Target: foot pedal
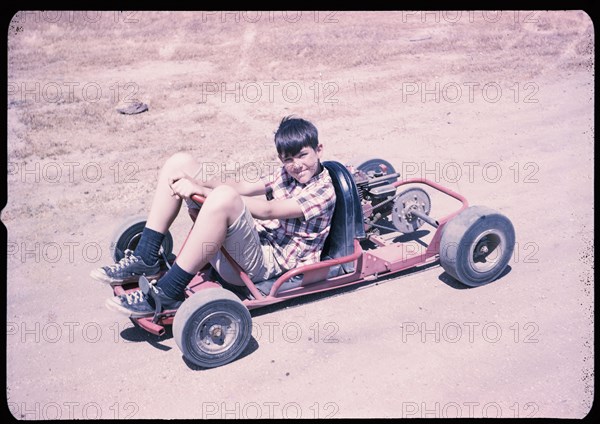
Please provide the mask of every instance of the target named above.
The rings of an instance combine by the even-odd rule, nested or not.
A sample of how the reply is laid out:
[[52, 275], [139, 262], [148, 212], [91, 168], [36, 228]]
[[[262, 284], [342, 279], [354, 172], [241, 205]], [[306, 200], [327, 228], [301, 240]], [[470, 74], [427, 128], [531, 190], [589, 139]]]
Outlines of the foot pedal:
[[155, 310], [152, 322], [156, 324], [160, 318], [160, 314], [162, 311], [162, 303], [160, 297], [156, 295], [155, 289], [152, 288], [150, 281], [146, 277], [142, 275], [139, 279], [138, 283], [141, 290], [143, 294], [152, 298], [155, 304]]
[[151, 296], [150, 291], [151, 293], [150, 283], [148, 279], [143, 275], [138, 279], [138, 284], [143, 294], [148, 295], [146, 296]]

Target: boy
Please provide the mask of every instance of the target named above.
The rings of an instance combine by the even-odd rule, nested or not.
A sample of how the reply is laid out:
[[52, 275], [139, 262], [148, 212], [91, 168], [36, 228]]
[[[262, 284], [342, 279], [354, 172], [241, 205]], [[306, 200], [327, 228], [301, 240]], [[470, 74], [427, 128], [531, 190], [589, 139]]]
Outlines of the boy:
[[[152, 288], [160, 299], [164, 309], [177, 309], [183, 301], [185, 288], [197, 272], [210, 262], [223, 278], [231, 284], [244, 285], [220, 251], [222, 245], [254, 282], [269, 279], [297, 266], [318, 262], [325, 240], [328, 236], [335, 203], [335, 193], [329, 173], [320, 163], [323, 147], [318, 138], [318, 132], [313, 124], [300, 118], [284, 117], [275, 134], [276, 149], [283, 166], [259, 182], [237, 181], [223, 183], [216, 179], [202, 183], [188, 175], [196, 175], [200, 165], [188, 154], [178, 153], [169, 158], [161, 170], [155, 195], [143, 233], [134, 252], [126, 251], [126, 256], [116, 264], [93, 270], [90, 276], [113, 285], [138, 280], [141, 275], [154, 276], [159, 272], [158, 254], [164, 235], [177, 215], [183, 198], [188, 202], [192, 195], [197, 194], [206, 197], [185, 245], [171, 268]], [[108, 299], [106, 306], [134, 318], [152, 316], [155, 310], [154, 299], [138, 291]]]

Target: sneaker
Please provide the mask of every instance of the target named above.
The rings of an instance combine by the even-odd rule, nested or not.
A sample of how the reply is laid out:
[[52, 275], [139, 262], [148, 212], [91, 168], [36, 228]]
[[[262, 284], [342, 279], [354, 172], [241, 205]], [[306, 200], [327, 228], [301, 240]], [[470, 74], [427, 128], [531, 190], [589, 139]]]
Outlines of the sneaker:
[[142, 261], [141, 257], [133, 255], [133, 251], [127, 249], [123, 258], [116, 264], [95, 269], [89, 275], [95, 279], [110, 284], [111, 286], [124, 284], [132, 282], [137, 282], [140, 276], [144, 275], [150, 278], [159, 278], [160, 266], [159, 261], [152, 265], [147, 265]]
[[119, 296], [112, 297], [106, 300], [105, 304], [107, 308], [124, 314], [132, 318], [136, 318], [149, 317], [153, 316], [156, 310], [155, 298], [160, 301], [161, 312], [167, 310], [177, 310], [184, 300], [179, 300], [173, 299], [165, 295], [161, 288], [154, 285], [155, 281], [149, 286], [153, 293], [145, 294], [143, 289], [139, 289]]

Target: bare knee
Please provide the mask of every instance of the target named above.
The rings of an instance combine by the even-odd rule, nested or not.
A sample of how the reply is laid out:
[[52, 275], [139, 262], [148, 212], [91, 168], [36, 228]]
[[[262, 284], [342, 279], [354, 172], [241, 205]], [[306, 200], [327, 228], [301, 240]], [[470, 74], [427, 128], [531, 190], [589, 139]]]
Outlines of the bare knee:
[[177, 152], [169, 157], [164, 164], [162, 168], [165, 173], [169, 174], [182, 171], [192, 175], [196, 173], [200, 165], [192, 155], [186, 152]]
[[244, 204], [242, 199], [238, 192], [234, 188], [225, 185], [221, 185], [212, 190], [207, 197], [205, 202], [203, 205], [202, 210], [208, 213], [223, 215], [227, 220], [229, 225], [235, 221], [244, 210]]

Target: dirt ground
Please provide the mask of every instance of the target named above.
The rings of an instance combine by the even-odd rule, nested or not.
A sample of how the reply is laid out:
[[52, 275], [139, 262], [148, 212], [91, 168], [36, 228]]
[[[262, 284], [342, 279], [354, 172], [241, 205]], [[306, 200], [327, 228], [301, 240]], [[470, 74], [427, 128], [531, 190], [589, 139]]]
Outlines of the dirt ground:
[[[86, 418], [463, 417], [535, 417], [582, 418], [590, 411], [594, 396], [593, 193], [594, 30], [589, 16], [583, 11], [343, 12], [45, 12], [17, 13], [8, 30], [7, 174], [8, 197], [0, 218], [7, 229], [6, 376], [8, 410], [19, 419]], [[450, 281], [440, 266], [387, 279], [378, 284], [253, 312], [253, 339], [241, 358], [223, 367], [201, 371], [185, 360], [169, 331], [163, 338], [150, 335], [103, 307], [111, 289], [87, 277], [93, 268], [110, 263], [111, 234], [128, 216], [147, 213], [159, 167], [175, 151], [188, 151], [212, 166], [211, 172], [239, 170], [248, 178], [276, 160], [272, 135], [282, 117], [293, 113], [317, 124], [327, 160], [380, 157], [392, 163], [403, 178], [428, 177], [509, 217], [515, 226], [518, 241], [506, 275], [493, 283], [473, 290]], [[184, 209], [172, 229], [177, 252], [191, 224]], [[115, 110], [137, 99], [149, 105], [148, 112], [124, 116]], [[433, 198], [432, 216], [445, 213]]]

